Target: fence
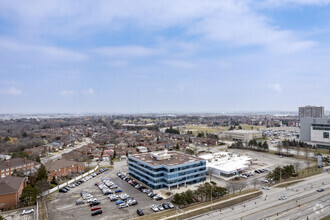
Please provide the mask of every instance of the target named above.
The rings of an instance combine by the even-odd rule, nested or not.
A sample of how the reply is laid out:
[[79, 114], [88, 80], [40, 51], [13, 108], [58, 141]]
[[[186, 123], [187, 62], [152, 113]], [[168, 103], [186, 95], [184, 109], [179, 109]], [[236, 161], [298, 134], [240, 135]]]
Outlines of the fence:
[[89, 171], [66, 182], [53, 188], [46, 191], [41, 194], [43, 196], [45, 196], [58, 190], [63, 187], [67, 186], [73, 183], [74, 182], [75, 182], [82, 178], [87, 176], [96, 171], [99, 167], [98, 164], [95, 168]]

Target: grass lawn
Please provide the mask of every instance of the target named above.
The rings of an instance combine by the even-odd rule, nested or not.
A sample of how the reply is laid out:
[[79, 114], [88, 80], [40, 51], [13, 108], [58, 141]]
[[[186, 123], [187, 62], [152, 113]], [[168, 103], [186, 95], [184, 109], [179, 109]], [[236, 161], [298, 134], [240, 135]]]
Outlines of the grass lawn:
[[228, 130], [228, 127], [221, 126], [213, 127], [208, 127], [204, 125], [190, 125], [188, 126], [183, 126], [178, 128], [180, 128], [180, 132], [187, 133], [187, 131], [192, 131], [193, 134], [197, 135], [197, 134], [202, 132], [207, 133], [218, 133], [223, 131]]

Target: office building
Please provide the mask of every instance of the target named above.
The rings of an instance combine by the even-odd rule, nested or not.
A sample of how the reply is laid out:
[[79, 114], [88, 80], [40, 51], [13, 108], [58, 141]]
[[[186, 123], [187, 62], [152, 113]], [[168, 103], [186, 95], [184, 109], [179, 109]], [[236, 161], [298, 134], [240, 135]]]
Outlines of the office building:
[[159, 152], [155, 152], [138, 154], [131, 155], [128, 157], [129, 169], [129, 175], [139, 181], [153, 189], [160, 189], [166, 187], [170, 190], [174, 186], [178, 187], [196, 183], [201, 182], [206, 180], [206, 162], [204, 159], [189, 155], [178, 152], [172, 152], [163, 151]]
[[255, 139], [262, 138], [262, 134], [260, 131], [252, 130], [232, 130], [230, 131], [225, 131], [223, 134], [224, 138], [230, 139], [235, 141], [248, 142], [253, 139]]
[[304, 107], [299, 107], [299, 116], [300, 118], [305, 117], [320, 118], [324, 118], [324, 107], [310, 106], [306, 106]]
[[311, 118], [307, 117], [305, 118], [301, 118], [300, 123], [300, 140], [308, 143], [314, 145], [319, 148], [329, 148], [330, 146], [330, 140], [329, 136], [330, 130], [330, 119], [316, 118]]

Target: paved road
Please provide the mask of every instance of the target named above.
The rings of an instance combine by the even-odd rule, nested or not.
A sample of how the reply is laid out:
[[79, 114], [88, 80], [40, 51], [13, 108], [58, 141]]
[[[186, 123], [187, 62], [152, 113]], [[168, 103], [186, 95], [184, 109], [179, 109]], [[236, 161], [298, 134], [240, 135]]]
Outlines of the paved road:
[[1, 215], [7, 220], [32, 220], [36, 219], [35, 217], [36, 213], [35, 212], [33, 213], [22, 216], [21, 214], [24, 209], [26, 209], [33, 208], [36, 212], [36, 206], [29, 206], [31, 207], [27, 207], [13, 210], [4, 212], [1, 212]]
[[[308, 178], [304, 181], [287, 188], [273, 188], [270, 190], [265, 190], [263, 195], [256, 199], [221, 210], [219, 210], [191, 218], [189, 219], [199, 220], [208, 219], [206, 220], [229, 219], [245, 219], [249, 220], [264, 219], [304, 219], [308, 217], [311, 219], [319, 219], [330, 214], [330, 175], [326, 173]], [[322, 187], [326, 190], [323, 192], [316, 192], [317, 187]], [[286, 200], [279, 200], [280, 195], [288, 196]]]
[[93, 143], [92, 139], [88, 138], [84, 138], [82, 142], [72, 147], [66, 148], [64, 150], [57, 152], [51, 153], [51, 156], [43, 157], [42, 156], [41, 161], [43, 164], [51, 160], [53, 160], [60, 159], [62, 156], [62, 154], [70, 152], [75, 149], [79, 148], [90, 143]]

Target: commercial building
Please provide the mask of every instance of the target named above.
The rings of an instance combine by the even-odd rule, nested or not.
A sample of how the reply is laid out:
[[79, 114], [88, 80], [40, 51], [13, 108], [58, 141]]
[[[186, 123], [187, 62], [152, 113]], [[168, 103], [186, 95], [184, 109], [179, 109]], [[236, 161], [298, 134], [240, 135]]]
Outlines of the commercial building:
[[230, 131], [225, 131], [223, 134], [224, 138], [230, 139], [235, 141], [248, 142], [253, 139], [255, 139], [262, 138], [262, 134], [260, 131], [252, 130], [232, 130]]
[[221, 152], [217, 153], [213, 153], [200, 156], [202, 158], [206, 160], [207, 162], [207, 167], [209, 174], [211, 171], [213, 176], [214, 175], [221, 177], [229, 177], [240, 174], [250, 166], [252, 162], [252, 158], [245, 156], [238, 155], [226, 152]]
[[315, 145], [319, 148], [326, 148], [326, 149], [330, 148], [330, 136], [329, 138], [330, 130], [330, 119], [317, 118], [313, 118], [305, 117], [306, 118], [301, 118], [300, 123], [300, 140]]
[[4, 161], [0, 161], [0, 178], [3, 178], [7, 176], [11, 176], [14, 170], [21, 171], [23, 171], [25, 175], [29, 175], [32, 173], [36, 172], [40, 165], [40, 164], [34, 161], [28, 160], [25, 158], [12, 158], [12, 159]]
[[85, 167], [84, 163], [82, 163], [74, 161], [70, 161], [65, 159], [61, 159], [61, 160], [50, 161], [45, 164], [46, 169], [48, 173], [48, 181], [51, 181], [54, 176], [57, 178], [57, 177], [68, 176], [74, 173], [82, 173], [85, 171]]
[[161, 152], [156, 152], [137, 154], [131, 155], [128, 157], [129, 169], [129, 175], [139, 181], [153, 189], [160, 189], [166, 187], [170, 190], [172, 186], [178, 187], [182, 185], [192, 184], [204, 181], [206, 180], [206, 162], [204, 159], [189, 155], [178, 152], [174, 152], [160, 151]]
[[17, 208], [20, 196], [21, 195], [23, 190], [26, 185], [27, 179], [26, 177], [19, 177], [9, 176], [0, 179], [0, 211], [4, 211]]
[[324, 118], [324, 107], [310, 106], [306, 106], [304, 107], [299, 107], [299, 116], [300, 118], [305, 117], [320, 118]]

